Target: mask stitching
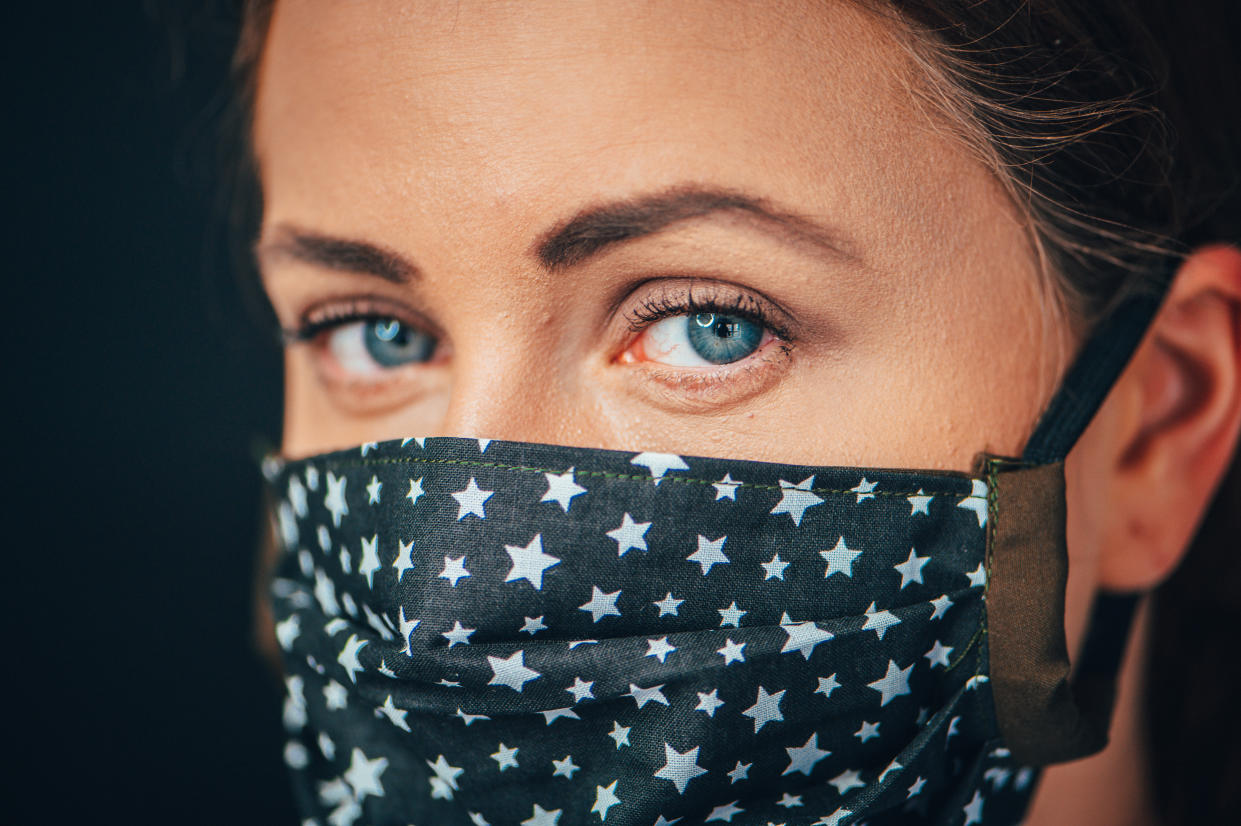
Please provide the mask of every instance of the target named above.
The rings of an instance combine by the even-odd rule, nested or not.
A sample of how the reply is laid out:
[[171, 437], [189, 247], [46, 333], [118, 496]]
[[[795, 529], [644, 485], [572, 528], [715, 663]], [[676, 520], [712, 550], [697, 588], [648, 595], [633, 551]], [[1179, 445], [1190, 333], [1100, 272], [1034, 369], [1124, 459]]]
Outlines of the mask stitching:
[[[411, 457], [395, 459], [380, 459], [351, 462], [330, 462], [322, 464], [323, 468], [355, 468], [405, 464], [439, 464], [496, 469], [535, 474], [555, 473], [560, 475], [566, 471], [562, 468], [546, 468], [474, 461], [469, 460], [433, 459]], [[703, 479], [665, 475], [656, 479], [650, 476], [637, 474], [626, 474], [604, 471], [575, 470], [575, 476], [604, 478], [648, 483], [665, 482], [688, 484], [713, 485], [719, 483], [719, 479]], [[735, 482], [728, 484], [739, 489], [765, 490], [778, 492], [795, 488], [757, 483]], [[809, 488], [805, 492], [841, 495], [858, 495], [855, 489]], [[880, 496], [906, 498], [916, 493], [874, 490], [863, 494], [867, 496]], [[969, 496], [967, 491], [924, 490], [922, 495], [939, 496]]]
[[[984, 559], [986, 575], [982, 599], [984, 606], [979, 627], [959, 656], [946, 669], [951, 671], [964, 661], [976, 644], [988, 633], [986, 603], [991, 581], [993, 553], [993, 538], [998, 515], [998, 500], [996, 480], [996, 470], [1002, 460], [990, 458], [985, 463], [988, 489], [987, 497], [988, 517]], [[981, 676], [984, 665], [980, 657], [974, 676]]]

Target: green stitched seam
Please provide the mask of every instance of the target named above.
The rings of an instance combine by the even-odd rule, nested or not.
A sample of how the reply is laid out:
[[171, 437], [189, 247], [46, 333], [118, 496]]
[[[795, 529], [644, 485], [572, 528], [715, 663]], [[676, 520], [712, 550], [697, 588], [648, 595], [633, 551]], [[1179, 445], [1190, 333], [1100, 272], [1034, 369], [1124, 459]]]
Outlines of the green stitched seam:
[[[324, 462], [325, 469], [375, 466], [399, 464], [440, 464], [487, 468], [539, 474], [546, 473], [565, 473], [562, 469], [521, 466], [499, 463], [468, 460], [435, 459], [414, 457], [391, 458], [351, 462]], [[718, 484], [719, 480], [702, 479], [678, 476], [663, 476], [658, 479], [645, 475], [583, 470], [574, 472], [577, 477], [597, 477], [648, 483], [665, 482], [711, 485]], [[863, 494], [851, 489], [811, 488], [805, 492], [843, 495], [882, 496], [905, 498], [919, 494], [875, 490]], [[742, 482], [728, 483], [738, 488], [778, 491], [789, 489], [778, 485]], [[970, 495], [959, 491], [924, 491], [922, 495], [935, 496], [966, 496]]]

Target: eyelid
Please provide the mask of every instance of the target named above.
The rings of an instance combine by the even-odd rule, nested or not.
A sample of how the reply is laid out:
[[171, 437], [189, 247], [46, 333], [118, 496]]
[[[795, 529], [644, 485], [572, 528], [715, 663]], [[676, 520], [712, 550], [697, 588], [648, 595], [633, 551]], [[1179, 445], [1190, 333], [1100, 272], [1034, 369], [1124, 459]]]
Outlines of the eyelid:
[[784, 308], [770, 299], [746, 288], [718, 281], [683, 278], [658, 282], [654, 291], [623, 314], [631, 332], [638, 333], [654, 322], [664, 318], [698, 312], [713, 312], [740, 316], [763, 326], [782, 340], [791, 341], [796, 339], [796, 321]]
[[422, 314], [400, 303], [381, 296], [365, 295], [338, 299], [323, 300], [310, 305], [299, 313], [294, 328], [281, 328], [281, 338], [286, 346], [312, 341], [321, 334], [351, 323], [389, 319], [393, 319], [439, 341], [443, 341], [444, 337], [436, 325], [432, 323]]

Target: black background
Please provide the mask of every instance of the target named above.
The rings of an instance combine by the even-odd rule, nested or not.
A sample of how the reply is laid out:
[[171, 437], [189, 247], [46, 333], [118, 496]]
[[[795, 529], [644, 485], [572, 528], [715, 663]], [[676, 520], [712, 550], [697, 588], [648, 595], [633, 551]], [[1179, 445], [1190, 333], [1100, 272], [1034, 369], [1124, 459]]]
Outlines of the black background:
[[228, 4], [77, 3], [9, 4], [5, 47], [9, 103], [5, 117], [5, 360], [13, 377], [5, 396], [8, 444], [3, 470], [6, 572], [0, 578], [8, 613], [3, 645], [5, 796], [0, 821], [11, 823], [295, 823], [281, 755], [278, 688], [252, 644], [252, 574], [260, 520], [259, 477], [251, 455], [254, 436], [278, 437], [281, 380], [277, 352], [241, 312], [220, 214], [220, 172], [215, 165], [237, 16]]

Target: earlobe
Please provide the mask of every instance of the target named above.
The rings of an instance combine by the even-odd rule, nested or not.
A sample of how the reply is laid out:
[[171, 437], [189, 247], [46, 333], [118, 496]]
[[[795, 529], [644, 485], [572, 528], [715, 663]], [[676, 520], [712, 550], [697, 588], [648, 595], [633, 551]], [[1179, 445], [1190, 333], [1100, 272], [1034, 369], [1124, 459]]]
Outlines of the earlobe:
[[1100, 547], [1099, 576], [1101, 587], [1117, 590], [1146, 590], [1158, 584], [1176, 568], [1235, 453], [1241, 422], [1241, 249], [1220, 245], [1203, 248], [1184, 260], [1150, 329], [1109, 399], [1126, 410], [1110, 410], [1112, 420], [1123, 428], [1116, 441]]

